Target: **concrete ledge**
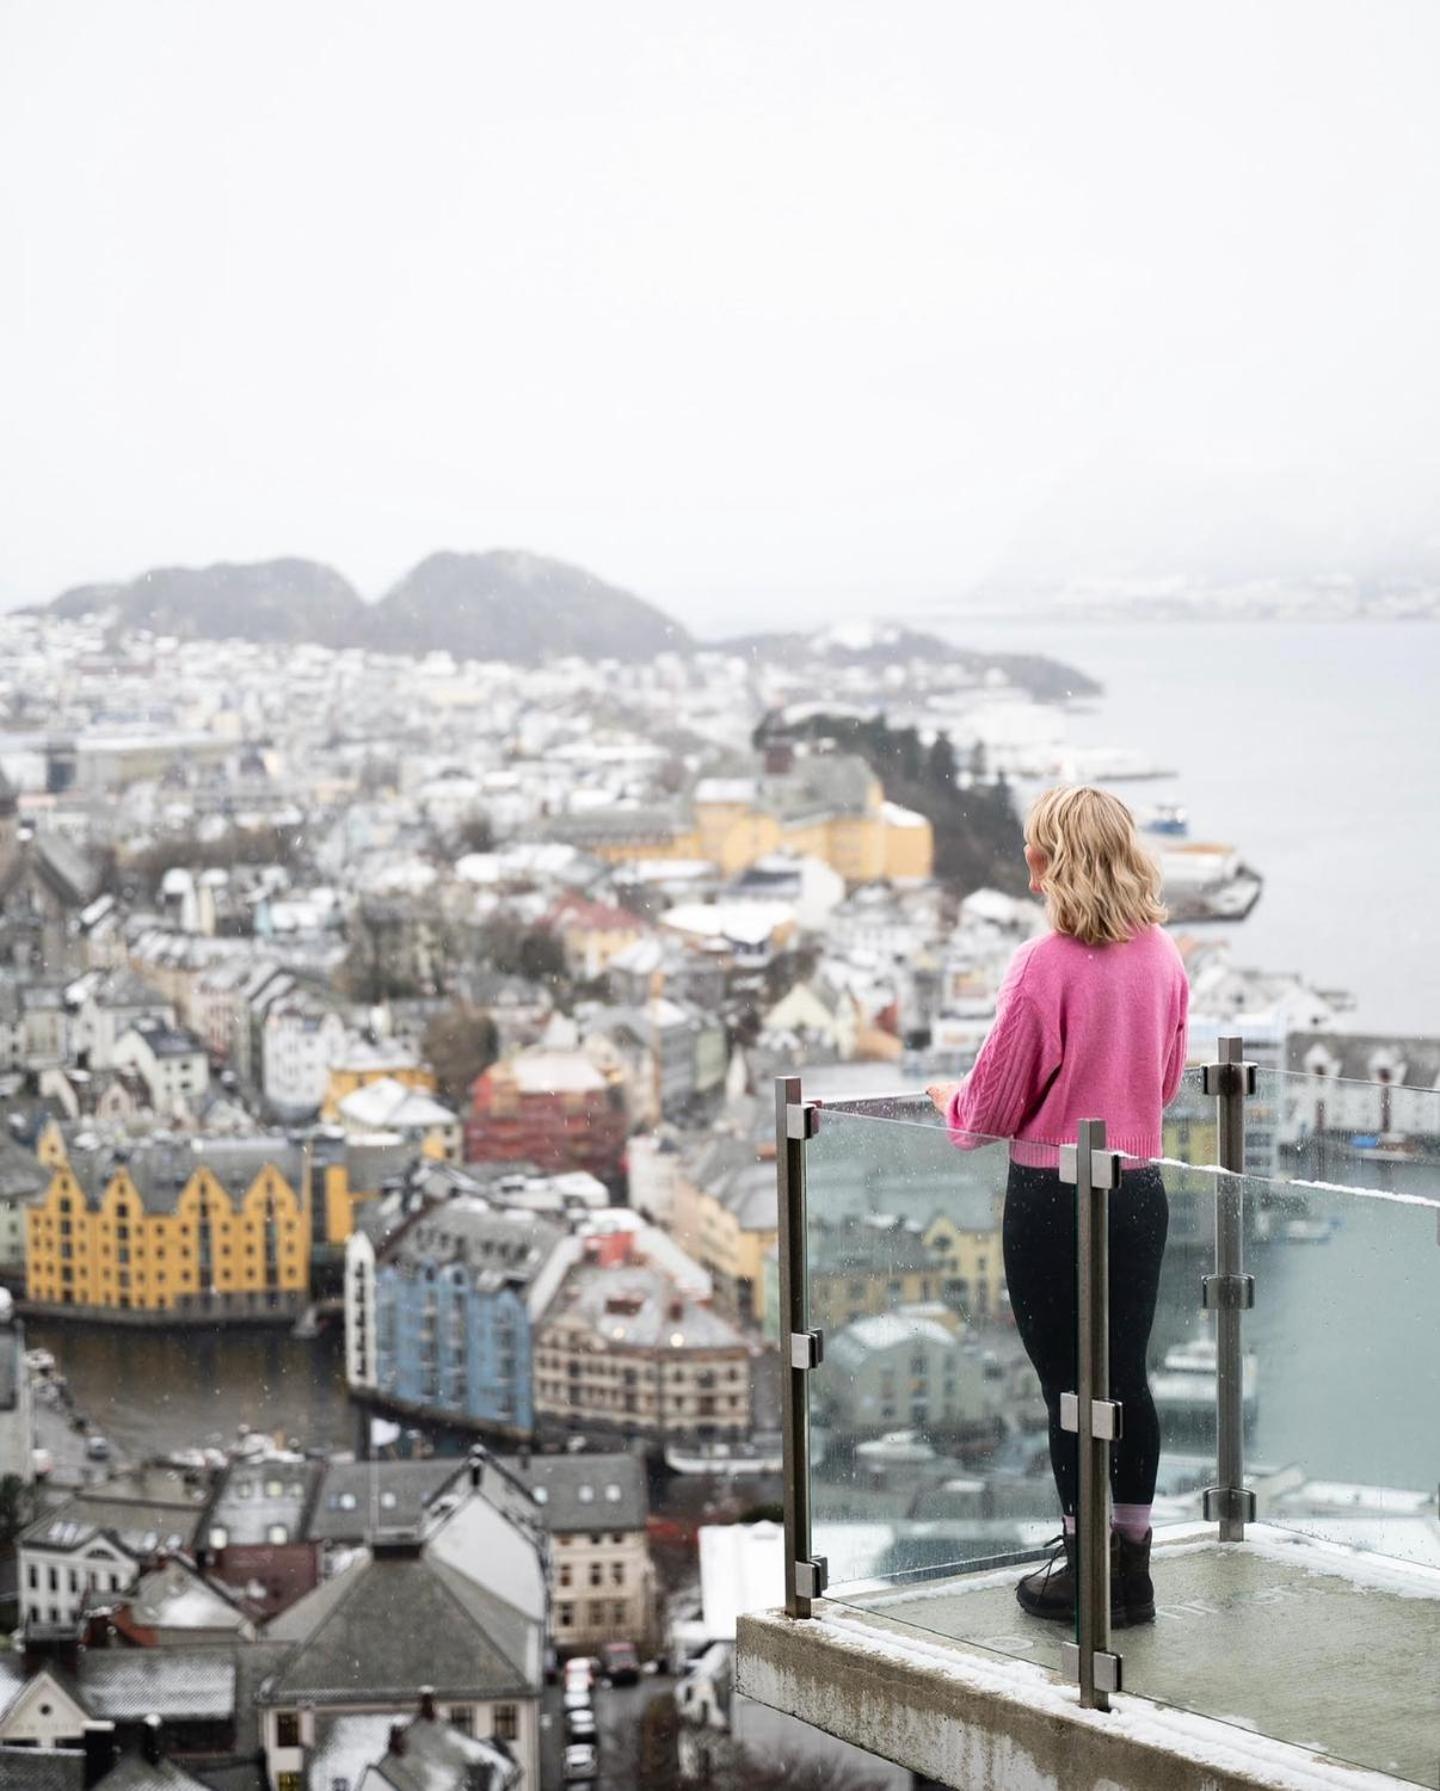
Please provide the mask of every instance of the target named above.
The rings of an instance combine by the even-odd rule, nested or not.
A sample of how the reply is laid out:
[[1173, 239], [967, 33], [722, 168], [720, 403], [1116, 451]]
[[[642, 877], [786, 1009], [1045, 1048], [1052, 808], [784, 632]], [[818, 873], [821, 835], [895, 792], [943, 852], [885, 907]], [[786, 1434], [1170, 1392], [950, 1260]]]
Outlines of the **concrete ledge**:
[[1076, 1693], [1039, 1666], [918, 1633], [888, 1620], [819, 1601], [814, 1619], [795, 1621], [776, 1611], [740, 1617], [737, 1638], [737, 1689], [867, 1751], [960, 1791], [1214, 1791], [1391, 1791], [1401, 1783], [1229, 1725], [1122, 1693], [1109, 1714], [1080, 1710]]

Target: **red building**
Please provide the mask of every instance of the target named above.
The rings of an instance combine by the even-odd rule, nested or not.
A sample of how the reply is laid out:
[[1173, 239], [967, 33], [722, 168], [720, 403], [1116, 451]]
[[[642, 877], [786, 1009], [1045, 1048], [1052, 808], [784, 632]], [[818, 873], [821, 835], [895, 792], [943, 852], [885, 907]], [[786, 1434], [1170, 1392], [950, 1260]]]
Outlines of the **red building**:
[[476, 1080], [464, 1129], [467, 1162], [529, 1162], [550, 1173], [583, 1169], [617, 1191], [623, 1184], [627, 1122], [622, 1081], [618, 1073], [601, 1069], [582, 1053], [536, 1049], [494, 1065]]

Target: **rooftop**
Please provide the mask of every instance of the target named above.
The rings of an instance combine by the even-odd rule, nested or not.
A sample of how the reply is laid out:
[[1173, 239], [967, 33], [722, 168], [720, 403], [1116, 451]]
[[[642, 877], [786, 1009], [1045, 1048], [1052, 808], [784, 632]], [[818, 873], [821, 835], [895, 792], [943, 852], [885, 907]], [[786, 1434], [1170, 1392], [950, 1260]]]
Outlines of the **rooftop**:
[[603, 1521], [604, 1529], [616, 1531], [643, 1529], [649, 1512], [644, 1459], [630, 1454], [581, 1454], [569, 1455], [537, 1455], [514, 1469], [533, 1494], [546, 1527], [552, 1532], [589, 1531]]
[[333, 1579], [324, 1582], [273, 1621], [266, 1632], [271, 1639], [297, 1644], [289, 1659], [262, 1692], [263, 1702], [283, 1704], [305, 1696], [333, 1704], [414, 1698], [418, 1686], [433, 1683], [438, 1697], [456, 1699], [524, 1698], [538, 1693], [527, 1668], [528, 1620], [471, 1579], [417, 1548], [412, 1551], [366, 1553]]
[[677, 1347], [698, 1348], [727, 1348], [743, 1346], [741, 1335], [726, 1319], [687, 1295], [669, 1275], [650, 1263], [629, 1263], [616, 1267], [582, 1266], [574, 1269], [564, 1292], [549, 1314], [551, 1322], [581, 1319], [608, 1343], [637, 1348]]

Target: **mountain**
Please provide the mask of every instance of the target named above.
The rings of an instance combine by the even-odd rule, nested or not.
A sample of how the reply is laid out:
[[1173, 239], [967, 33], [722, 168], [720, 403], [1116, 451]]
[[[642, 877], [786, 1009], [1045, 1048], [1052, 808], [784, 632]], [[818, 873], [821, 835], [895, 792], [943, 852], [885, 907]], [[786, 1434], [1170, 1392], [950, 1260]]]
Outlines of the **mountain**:
[[117, 626], [194, 639], [231, 639], [340, 646], [355, 644], [367, 628], [370, 612], [348, 580], [328, 566], [306, 559], [288, 558], [252, 564], [218, 564], [203, 568], [168, 568], [149, 571], [130, 583], [86, 585], [64, 592], [49, 605], [50, 613], [67, 620], [112, 610]]
[[956, 646], [937, 635], [890, 623], [858, 621], [831, 625], [815, 634], [755, 632], [712, 644], [715, 650], [797, 667], [830, 664], [838, 667], [903, 665], [919, 661], [949, 665], [980, 679], [993, 672], [1039, 700], [1052, 701], [1099, 694], [1102, 685], [1077, 669], [1043, 655], [983, 652]]
[[370, 645], [393, 652], [446, 650], [461, 658], [492, 659], [528, 664], [559, 656], [645, 660], [665, 651], [687, 651], [693, 644], [687, 631], [648, 602], [606, 583], [585, 570], [527, 552], [497, 550], [484, 553], [435, 553], [419, 564], [376, 605], [371, 618]]
[[117, 627], [203, 639], [239, 639], [363, 647], [401, 654], [446, 650], [459, 658], [495, 659], [531, 665], [561, 655], [643, 661], [665, 650], [687, 651], [693, 644], [686, 630], [649, 603], [574, 566], [525, 552], [499, 550], [481, 554], [437, 553], [422, 561], [378, 603], [366, 604], [343, 576], [323, 564], [299, 559], [148, 572], [128, 584], [95, 584], [73, 588], [52, 601], [47, 612], [68, 620], [112, 611]]

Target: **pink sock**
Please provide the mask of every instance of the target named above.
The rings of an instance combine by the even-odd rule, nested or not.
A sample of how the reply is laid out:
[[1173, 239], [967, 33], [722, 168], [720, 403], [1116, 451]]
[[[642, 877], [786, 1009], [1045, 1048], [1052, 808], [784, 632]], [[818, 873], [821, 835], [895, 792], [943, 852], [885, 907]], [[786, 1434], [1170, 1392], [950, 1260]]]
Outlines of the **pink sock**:
[[1116, 1503], [1112, 1510], [1112, 1527], [1132, 1542], [1142, 1542], [1151, 1529], [1152, 1505], [1122, 1504]]

